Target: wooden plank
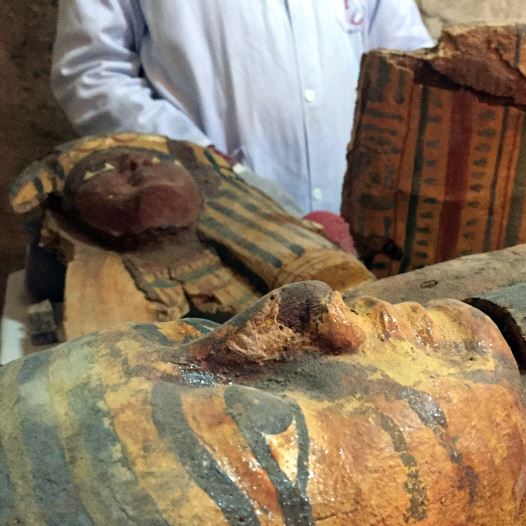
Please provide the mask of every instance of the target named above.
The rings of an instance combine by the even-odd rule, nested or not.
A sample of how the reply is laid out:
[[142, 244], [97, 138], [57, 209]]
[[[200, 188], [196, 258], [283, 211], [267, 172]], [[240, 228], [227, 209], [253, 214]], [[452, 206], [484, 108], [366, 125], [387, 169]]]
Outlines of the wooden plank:
[[119, 324], [125, 321], [152, 321], [155, 317], [151, 304], [136, 286], [132, 278], [122, 264], [120, 256], [113, 251], [92, 250], [80, 248], [75, 251], [74, 259], [68, 264], [66, 276], [63, 329], [66, 340]]
[[452, 298], [461, 300], [501, 288], [517, 284], [526, 281], [526, 243], [502, 250], [481, 254], [467, 256], [446, 262], [440, 263], [410, 272], [382, 279], [375, 282], [361, 285], [345, 292], [344, 299], [349, 304], [354, 299], [363, 295], [373, 296], [394, 303], [405, 301], [416, 301], [423, 304], [432, 299]]
[[49, 345], [58, 341], [58, 337], [53, 306], [49, 300], [44, 300], [46, 301], [30, 305], [27, 310], [31, 343], [34, 345]]

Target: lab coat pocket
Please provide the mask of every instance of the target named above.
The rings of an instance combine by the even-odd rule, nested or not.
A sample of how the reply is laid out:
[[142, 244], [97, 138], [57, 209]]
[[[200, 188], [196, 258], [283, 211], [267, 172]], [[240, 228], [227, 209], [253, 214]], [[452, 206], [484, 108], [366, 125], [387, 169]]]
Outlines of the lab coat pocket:
[[340, 24], [346, 32], [351, 33], [362, 32], [365, 26], [366, 18], [366, 8], [364, 0], [334, 0], [336, 3], [337, 17]]

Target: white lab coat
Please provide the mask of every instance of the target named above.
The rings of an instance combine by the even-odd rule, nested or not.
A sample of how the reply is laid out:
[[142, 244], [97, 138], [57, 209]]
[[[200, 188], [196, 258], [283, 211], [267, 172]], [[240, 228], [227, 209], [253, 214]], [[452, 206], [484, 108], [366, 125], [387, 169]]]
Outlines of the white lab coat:
[[305, 210], [318, 209], [338, 211], [345, 164], [346, 147], [351, 134], [361, 54], [370, 48], [383, 47], [405, 50], [433, 45], [413, 0], [63, 0], [60, 4], [52, 77], [54, 93], [70, 119], [81, 133], [132, 131], [158, 133], [204, 145], [213, 144], [264, 177], [280, 183]]

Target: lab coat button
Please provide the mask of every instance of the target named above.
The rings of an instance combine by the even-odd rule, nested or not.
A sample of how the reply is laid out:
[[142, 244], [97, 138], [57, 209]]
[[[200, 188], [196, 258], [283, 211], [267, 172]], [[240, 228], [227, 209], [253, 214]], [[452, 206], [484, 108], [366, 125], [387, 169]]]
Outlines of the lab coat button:
[[315, 91], [311, 89], [306, 89], [304, 92], [304, 97], [306, 102], [311, 103], [315, 101], [316, 95]]
[[318, 187], [317, 187], [312, 190], [312, 196], [315, 201], [321, 201], [323, 197], [323, 195], [322, 190]]

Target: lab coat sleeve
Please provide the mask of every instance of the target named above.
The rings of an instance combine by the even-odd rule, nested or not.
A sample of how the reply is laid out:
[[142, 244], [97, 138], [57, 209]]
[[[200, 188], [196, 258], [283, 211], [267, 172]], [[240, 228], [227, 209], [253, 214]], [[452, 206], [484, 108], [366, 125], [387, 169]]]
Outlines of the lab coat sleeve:
[[188, 140], [206, 147], [211, 142], [183, 111], [175, 105], [156, 96], [149, 83], [141, 74], [140, 47], [143, 36], [147, 30], [138, 0], [60, 0], [51, 78], [53, 92], [70, 120], [81, 134], [87, 134], [126, 131], [163, 134], [176, 139]]
[[424, 24], [417, 6], [413, 0], [372, 0], [370, 4], [372, 9], [372, 15], [370, 20], [368, 40], [370, 49], [382, 48], [395, 49], [405, 51], [434, 46], [435, 42], [431, 37]]

